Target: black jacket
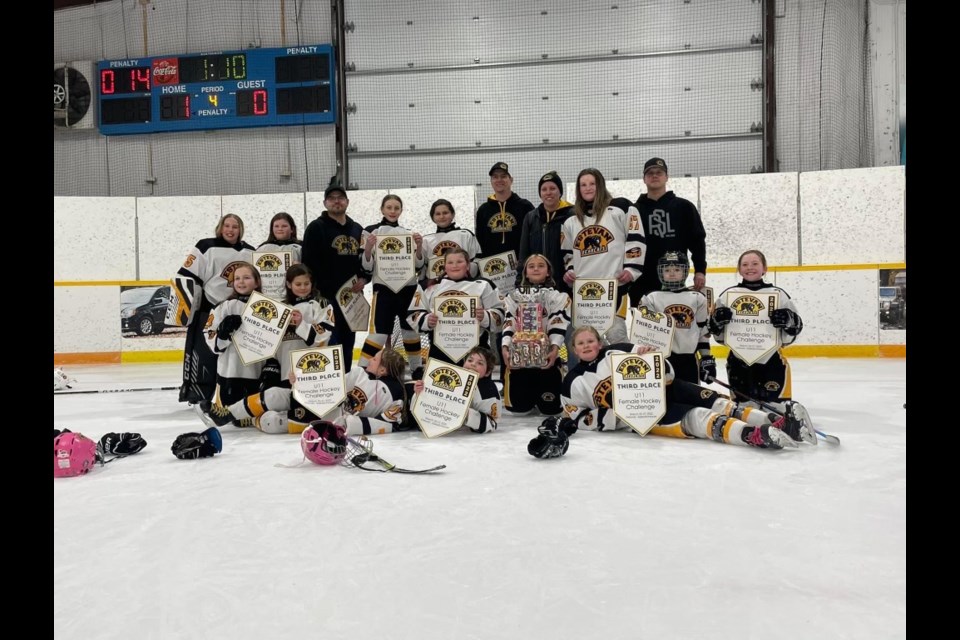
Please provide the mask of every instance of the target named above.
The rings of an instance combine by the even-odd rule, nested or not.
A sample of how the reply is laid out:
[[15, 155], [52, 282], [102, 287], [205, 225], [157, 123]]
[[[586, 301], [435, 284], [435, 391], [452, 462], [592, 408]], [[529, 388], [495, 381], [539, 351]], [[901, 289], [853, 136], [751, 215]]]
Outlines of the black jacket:
[[518, 252], [522, 236], [522, 225], [524, 218], [534, 207], [532, 203], [512, 192], [510, 196], [504, 203], [499, 203], [494, 195], [489, 196], [485, 202], [481, 204], [476, 213], [475, 233], [481, 248], [481, 257], [487, 257], [508, 251]]
[[529, 255], [539, 253], [545, 255], [549, 260], [552, 266], [553, 276], [559, 290], [569, 293], [571, 289], [563, 280], [564, 267], [561, 250], [561, 231], [564, 221], [574, 214], [575, 206], [561, 199], [558, 210], [551, 214], [547, 214], [542, 203], [525, 216], [522, 227], [522, 235], [518, 257], [519, 261], [517, 279], [518, 286], [523, 275], [522, 270], [523, 263]]
[[335, 300], [337, 291], [353, 274], [363, 278], [360, 256], [362, 251], [361, 238], [363, 228], [347, 215], [344, 225], [339, 224], [324, 211], [321, 216], [307, 226], [302, 243], [302, 262], [312, 271], [316, 286], [324, 297], [330, 300]]

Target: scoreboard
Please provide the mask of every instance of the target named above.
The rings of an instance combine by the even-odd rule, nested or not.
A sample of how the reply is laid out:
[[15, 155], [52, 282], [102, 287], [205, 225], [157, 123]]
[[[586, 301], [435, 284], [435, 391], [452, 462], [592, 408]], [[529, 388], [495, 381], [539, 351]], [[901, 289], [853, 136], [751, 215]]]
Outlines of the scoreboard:
[[102, 61], [97, 64], [97, 84], [99, 128], [103, 135], [114, 135], [229, 128], [335, 123], [336, 110], [334, 84], [333, 52], [330, 44], [244, 50], [178, 56], [166, 56]]

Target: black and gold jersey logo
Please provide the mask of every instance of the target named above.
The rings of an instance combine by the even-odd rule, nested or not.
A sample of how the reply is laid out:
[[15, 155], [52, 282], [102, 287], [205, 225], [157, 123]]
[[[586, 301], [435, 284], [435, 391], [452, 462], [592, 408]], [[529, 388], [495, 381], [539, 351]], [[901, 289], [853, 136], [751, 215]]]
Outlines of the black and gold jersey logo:
[[667, 316], [663, 313], [655, 311], [645, 306], [640, 306], [637, 310], [641, 318], [657, 323], [659, 323]]
[[642, 250], [638, 247], [632, 247], [626, 251], [625, 256], [628, 259], [640, 259], [642, 256]]
[[433, 249], [433, 255], [438, 257], [443, 255], [447, 250], [452, 249], [459, 249], [461, 248], [459, 244], [451, 240], [443, 240], [436, 245]]
[[228, 264], [221, 272], [220, 276], [226, 280], [229, 286], [233, 287], [232, 286], [234, 278], [234, 272], [238, 267], [248, 264], [242, 261], [236, 261]]
[[587, 300], [601, 300], [607, 292], [604, 286], [597, 282], [590, 281], [585, 283], [579, 288], [578, 292], [582, 299]]
[[645, 379], [647, 375], [652, 369], [646, 361], [639, 357], [630, 357], [623, 360], [618, 367], [616, 371], [622, 375], [623, 379], [630, 380]]
[[346, 289], [339, 292], [338, 299], [341, 308], [345, 308], [350, 302], [356, 294], [348, 289]]
[[574, 240], [574, 247], [579, 251], [581, 256], [585, 257], [605, 253], [608, 251], [608, 245], [613, 241], [614, 237], [612, 233], [607, 228], [597, 225], [592, 225], [584, 228], [578, 233]]
[[449, 299], [441, 301], [436, 307], [439, 313], [445, 316], [451, 316], [462, 317], [469, 311], [468, 307], [459, 299]]
[[775, 392], [780, 391], [781, 385], [775, 381], [769, 381], [764, 384], [765, 389], [770, 392]]
[[487, 276], [496, 276], [505, 273], [508, 265], [502, 258], [493, 258], [486, 263], [483, 269], [483, 273]]
[[[404, 243], [399, 238], [393, 237], [386, 237], [378, 243], [377, 247], [379, 251], [385, 254], [399, 254], [404, 252]], [[410, 241], [408, 238], [407, 244], [409, 245]]]
[[359, 253], [359, 245], [358, 240], [350, 236], [340, 235], [333, 240], [332, 245], [336, 250], [339, 255], [354, 255]]
[[429, 375], [434, 385], [452, 392], [464, 384], [456, 371], [447, 367], [439, 367]]
[[254, 317], [267, 321], [273, 320], [279, 316], [278, 310], [275, 304], [268, 300], [259, 300], [252, 305], [251, 310]]
[[359, 387], [355, 387], [347, 393], [347, 399], [346, 404], [355, 415], [359, 415], [366, 406], [368, 399], [363, 390]]
[[323, 372], [330, 363], [330, 361], [323, 353], [317, 352], [310, 352], [302, 356], [297, 362], [295, 366], [305, 374]]
[[594, 403], [597, 408], [604, 408], [608, 409], [612, 407], [612, 393], [613, 385], [610, 377], [606, 377], [597, 384], [592, 395]]
[[490, 218], [487, 224], [489, 230], [493, 233], [508, 233], [512, 231], [517, 224], [516, 218], [508, 212], [499, 212]]
[[282, 262], [279, 256], [272, 254], [266, 254], [259, 257], [256, 262], [255, 265], [260, 272], [276, 272], [281, 268]]
[[744, 295], [735, 299], [730, 306], [738, 315], [745, 316], [758, 316], [760, 311], [766, 308], [760, 299], [752, 295]]
[[681, 329], [691, 327], [694, 323], [694, 311], [689, 306], [681, 304], [673, 304], [665, 307], [665, 313], [673, 318], [676, 327]]

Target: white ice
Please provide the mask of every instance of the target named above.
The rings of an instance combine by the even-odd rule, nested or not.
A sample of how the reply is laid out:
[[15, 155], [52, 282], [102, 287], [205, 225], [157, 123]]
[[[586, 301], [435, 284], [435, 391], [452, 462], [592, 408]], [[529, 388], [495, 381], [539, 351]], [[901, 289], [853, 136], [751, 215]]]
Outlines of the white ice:
[[[375, 451], [398, 466], [421, 468], [446, 463], [446, 471], [428, 476], [406, 476], [306, 464], [288, 469], [302, 459], [297, 436], [269, 436], [253, 429], [223, 428], [224, 453], [210, 459], [179, 461], [169, 451], [176, 435], [205, 428], [173, 391], [54, 396], [54, 423], [97, 439], [106, 432], [139, 431], [149, 443], [145, 450], [78, 478], [54, 479], [54, 592], [55, 638], [396, 639], [716, 639], [833, 638], [881, 640], [906, 637], [906, 460], [905, 361], [901, 359], [793, 359], [794, 396], [808, 407], [820, 430], [837, 435], [843, 443], [775, 452], [703, 441], [580, 431], [563, 458], [539, 461], [526, 454], [540, 417], [505, 417], [498, 431], [484, 436], [460, 432], [431, 441], [414, 432], [375, 436]], [[80, 390], [178, 385], [178, 365], [66, 366]]]

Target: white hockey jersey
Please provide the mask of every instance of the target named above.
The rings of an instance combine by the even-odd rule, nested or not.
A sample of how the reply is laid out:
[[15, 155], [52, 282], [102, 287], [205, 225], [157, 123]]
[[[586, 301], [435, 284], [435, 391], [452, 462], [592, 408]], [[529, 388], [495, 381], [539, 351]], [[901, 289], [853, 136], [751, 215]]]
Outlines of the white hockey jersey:
[[263, 361], [256, 362], [248, 365], [244, 365], [236, 348], [233, 343], [231, 334], [229, 339], [224, 340], [217, 334], [217, 330], [224, 318], [233, 315], [240, 316], [247, 304], [249, 296], [238, 296], [224, 301], [215, 307], [210, 315], [210, 321], [208, 325], [208, 340], [212, 339], [214, 353], [218, 354], [217, 363], [217, 375], [221, 378], [258, 380], [263, 366]]
[[520, 304], [529, 303], [539, 303], [542, 307], [544, 312], [540, 330], [547, 334], [549, 341], [559, 348], [564, 345], [566, 333], [570, 324], [571, 308], [570, 295], [550, 287], [530, 286], [521, 286], [504, 299], [506, 316], [503, 327], [503, 334], [502, 345], [507, 346], [512, 345], [514, 332], [518, 329], [515, 315]]
[[401, 382], [391, 377], [376, 378], [359, 367], [355, 367], [345, 376], [345, 386], [347, 390], [347, 398], [342, 406], [345, 414], [333, 421], [344, 426], [349, 435], [366, 435], [390, 433], [402, 424], [406, 402], [404, 389]]
[[424, 236], [422, 245], [425, 261], [422, 279], [430, 279], [437, 280], [443, 276], [443, 261], [442, 257], [445, 251], [452, 248], [460, 248], [466, 251], [469, 256], [471, 277], [476, 277], [478, 273], [478, 266], [475, 261], [481, 250], [478, 240], [472, 231], [456, 227], [456, 224], [446, 229]]
[[[716, 301], [716, 308], [725, 307], [728, 293], [760, 294], [774, 292], [779, 293], [779, 308], [791, 311], [793, 318], [790, 325], [780, 331], [781, 345], [786, 346], [794, 343], [803, 326], [795, 304], [785, 290], [763, 281], [756, 283], [746, 283], [742, 282], [736, 286], [725, 289], [718, 297]], [[753, 364], [765, 364], [779, 351], [773, 351]], [[713, 336], [719, 344], [724, 344], [724, 332], [722, 331], [718, 334]]]
[[243, 261], [248, 263], [252, 261], [253, 246], [241, 241], [234, 246], [219, 238], [207, 238], [199, 241], [190, 251], [184, 263], [173, 278], [171, 296], [165, 323], [174, 326], [188, 326], [205, 297], [209, 307], [215, 306], [228, 298], [232, 293], [233, 272]]
[[[372, 250], [370, 260], [366, 260], [363, 248], [369, 235], [402, 234], [408, 234], [412, 236], [413, 231], [399, 225], [394, 225], [383, 221], [378, 225], [373, 225], [366, 228], [361, 236], [360, 244], [361, 248], [360, 256], [362, 269], [372, 275], [372, 284], [384, 284], [376, 270], [376, 247]], [[408, 286], [416, 283], [425, 263], [427, 252], [425, 237], [422, 246], [422, 253], [420, 257], [415, 257], [415, 273], [404, 286]]]
[[427, 325], [427, 315], [433, 312], [435, 300], [446, 296], [459, 295], [478, 296], [480, 305], [484, 310], [484, 317], [480, 322], [481, 329], [493, 332], [501, 330], [504, 319], [504, 305], [493, 283], [483, 278], [455, 281], [444, 277], [440, 282], [424, 291], [419, 285], [410, 303], [407, 322], [421, 332], [431, 332]]
[[[609, 362], [606, 356], [611, 353], [637, 353], [643, 348], [639, 345], [615, 344], [601, 348], [596, 359], [591, 362], [580, 362], [566, 375], [561, 392], [561, 400], [564, 415], [577, 422], [580, 428], [590, 430], [612, 430], [630, 427], [617, 419], [612, 407], [612, 383]], [[666, 383], [672, 383], [673, 376], [668, 363]]]
[[293, 307], [302, 314], [302, 322], [296, 326], [289, 325], [275, 356], [281, 364], [281, 381], [287, 381], [292, 365], [290, 355], [292, 351], [313, 347], [322, 347], [327, 345], [334, 329], [335, 321], [333, 307], [329, 304], [323, 306], [316, 300], [312, 298], [296, 302]]
[[703, 293], [689, 288], [679, 291], [654, 291], [643, 296], [639, 305], [672, 317], [674, 326], [674, 331], [671, 351], [678, 354], [692, 354], [699, 350], [709, 351], [709, 332], [707, 326], [709, 314], [707, 299]]
[[578, 278], [616, 278], [623, 269], [629, 271], [635, 281], [640, 276], [644, 262], [645, 248], [644, 234], [638, 210], [624, 198], [615, 198], [597, 223], [595, 215], [586, 215], [582, 224], [574, 214], [563, 223], [561, 234], [561, 252], [566, 270], [573, 270]]
[[301, 241], [297, 240], [288, 240], [284, 241], [265, 242], [259, 245], [256, 249], [257, 252], [265, 252], [269, 251], [282, 252], [290, 252], [292, 255], [292, 264], [301, 263], [302, 248]]

